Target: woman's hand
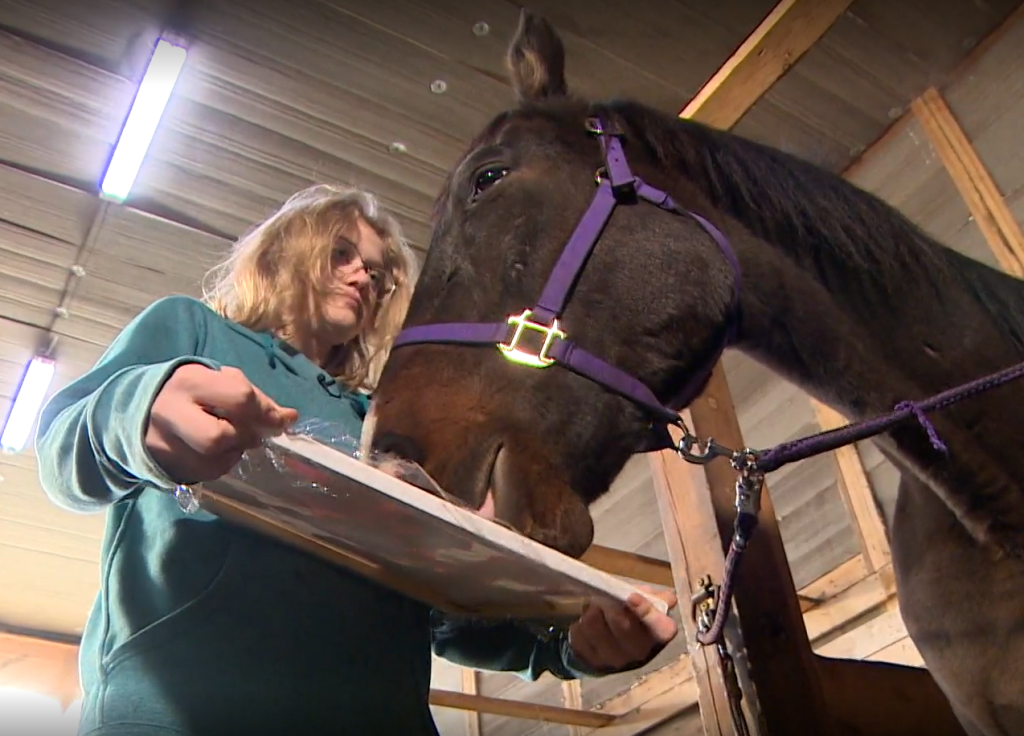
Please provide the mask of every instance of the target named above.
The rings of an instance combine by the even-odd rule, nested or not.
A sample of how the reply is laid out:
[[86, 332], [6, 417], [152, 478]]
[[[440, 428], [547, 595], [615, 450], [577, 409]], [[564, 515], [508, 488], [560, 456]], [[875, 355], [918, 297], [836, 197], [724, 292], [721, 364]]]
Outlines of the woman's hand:
[[229, 367], [213, 370], [199, 364], [186, 364], [174, 371], [157, 396], [151, 408], [144, 445], [153, 459], [173, 481], [185, 484], [213, 480], [226, 474], [238, 463], [245, 451], [258, 446], [265, 437], [278, 434], [298, 419], [295, 409], [281, 407], [250, 383], [240, 369]]
[[[596, 603], [587, 607], [580, 618], [569, 628], [569, 644], [576, 656], [586, 664], [598, 671], [616, 671], [647, 660], [656, 647], [662, 647], [674, 638], [677, 632], [677, 625], [670, 616], [660, 613], [648, 599], [642, 595], [635, 593], [627, 599], [627, 604], [618, 606], [607, 603]], [[674, 591], [659, 591], [654, 594], [665, 601], [671, 610], [678, 603]]]

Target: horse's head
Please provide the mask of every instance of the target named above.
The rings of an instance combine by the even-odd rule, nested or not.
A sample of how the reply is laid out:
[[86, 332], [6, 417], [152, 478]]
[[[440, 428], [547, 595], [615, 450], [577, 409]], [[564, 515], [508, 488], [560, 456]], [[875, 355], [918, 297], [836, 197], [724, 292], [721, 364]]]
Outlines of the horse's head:
[[[673, 211], [663, 192], [697, 202], [680, 177], [665, 169], [655, 138], [610, 106], [591, 105], [568, 95], [562, 42], [548, 23], [525, 14], [507, 55], [518, 106], [494, 119], [452, 172], [436, 205], [434, 235], [402, 334], [380, 380], [368, 429], [375, 447], [419, 462], [446, 491], [479, 508], [491, 487], [496, 516], [536, 539], [575, 556], [586, 550], [594, 532], [587, 506], [607, 490], [631, 454], [652, 449], [653, 428], [676, 416], [661, 402], [687, 403], [721, 350], [735, 282], [727, 245], [716, 243], [717, 231], [707, 222]], [[631, 183], [633, 173], [646, 183], [640, 192]]]

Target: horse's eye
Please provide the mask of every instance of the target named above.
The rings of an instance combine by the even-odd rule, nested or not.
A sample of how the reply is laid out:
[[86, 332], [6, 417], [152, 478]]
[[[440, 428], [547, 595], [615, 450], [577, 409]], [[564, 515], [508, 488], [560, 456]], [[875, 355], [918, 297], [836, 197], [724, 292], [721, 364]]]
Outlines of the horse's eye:
[[509, 169], [504, 167], [491, 167], [481, 172], [476, 178], [473, 185], [472, 198], [474, 200], [492, 186], [497, 183], [508, 173]]

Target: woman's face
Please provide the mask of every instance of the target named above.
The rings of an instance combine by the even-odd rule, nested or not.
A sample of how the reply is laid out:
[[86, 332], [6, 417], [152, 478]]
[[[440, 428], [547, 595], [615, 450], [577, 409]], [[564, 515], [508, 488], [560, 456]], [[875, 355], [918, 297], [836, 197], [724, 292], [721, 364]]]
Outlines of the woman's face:
[[380, 236], [359, 216], [346, 226], [334, 245], [329, 282], [323, 308], [323, 316], [331, 332], [331, 342], [335, 345], [346, 343], [357, 336], [366, 325], [378, 301], [390, 291], [390, 276], [384, 267], [384, 257], [385, 247]]

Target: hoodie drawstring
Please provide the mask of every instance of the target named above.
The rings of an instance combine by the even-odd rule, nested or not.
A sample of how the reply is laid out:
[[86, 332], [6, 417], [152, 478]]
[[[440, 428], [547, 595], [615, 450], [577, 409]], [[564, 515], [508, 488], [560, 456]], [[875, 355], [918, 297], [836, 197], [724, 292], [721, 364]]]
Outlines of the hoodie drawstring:
[[[277, 339], [271, 335], [265, 334], [263, 337], [263, 347], [270, 369], [276, 369], [280, 361], [277, 352], [279, 348]], [[345, 393], [334, 378], [325, 373], [321, 373], [316, 377], [319, 384], [332, 398], [342, 398]]]

